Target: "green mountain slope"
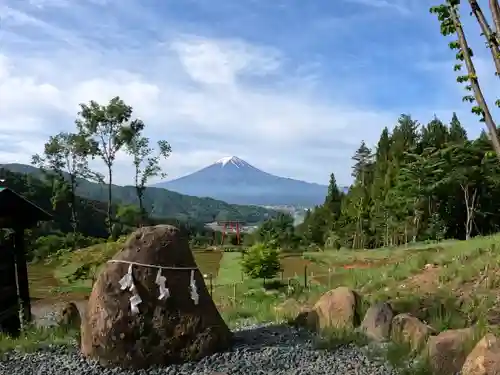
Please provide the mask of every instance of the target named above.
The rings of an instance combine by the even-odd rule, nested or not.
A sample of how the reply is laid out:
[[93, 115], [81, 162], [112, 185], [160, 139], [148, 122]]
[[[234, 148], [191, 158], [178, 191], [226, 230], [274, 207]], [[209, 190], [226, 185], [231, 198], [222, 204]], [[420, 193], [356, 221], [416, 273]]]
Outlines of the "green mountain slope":
[[[277, 215], [276, 211], [257, 206], [236, 205], [209, 198], [202, 198], [184, 195], [161, 188], [147, 187], [144, 197], [144, 206], [153, 216], [171, 218], [182, 220], [193, 220], [199, 222], [211, 222], [215, 220], [238, 220], [250, 223], [256, 223]], [[81, 180], [77, 190], [77, 195], [91, 200], [103, 202], [107, 201], [107, 185]], [[128, 204], [138, 204], [134, 186], [123, 186], [113, 185], [113, 198], [115, 203]], [[11, 172], [30, 175], [36, 178], [42, 178], [43, 174], [39, 169], [29, 165], [19, 164], [4, 164], [0, 166]]]

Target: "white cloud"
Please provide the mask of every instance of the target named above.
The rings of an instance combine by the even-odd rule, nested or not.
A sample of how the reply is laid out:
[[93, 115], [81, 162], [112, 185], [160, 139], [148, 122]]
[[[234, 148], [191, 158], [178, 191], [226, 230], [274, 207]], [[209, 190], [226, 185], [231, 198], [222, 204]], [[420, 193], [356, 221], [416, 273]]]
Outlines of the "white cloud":
[[278, 51], [271, 48], [257, 47], [239, 40], [212, 40], [200, 37], [186, 36], [173, 42], [171, 47], [177, 54], [187, 73], [194, 80], [206, 84], [217, 84], [234, 85], [238, 76], [243, 74], [254, 75], [265, 75], [275, 72], [280, 66], [280, 57]]
[[[166, 139], [172, 143], [174, 153], [164, 165], [171, 178], [189, 173], [227, 155], [237, 155], [269, 172], [308, 180], [326, 182], [330, 172], [335, 171], [341, 183], [348, 182], [351, 155], [362, 139], [374, 145], [382, 127], [394, 124], [400, 112], [414, 112], [412, 108], [381, 110], [363, 104], [359, 99], [370, 72], [364, 78], [359, 67], [360, 77], [353, 83], [341, 74], [330, 74], [328, 83], [322, 82], [325, 67], [312, 56], [299, 64], [283, 49], [262, 43], [253, 43], [233, 35], [211, 35], [207, 33], [186, 32], [186, 28], [171, 22], [161, 27], [162, 21], [135, 0], [124, 1], [122, 7], [106, 8], [106, 1], [99, 1], [101, 8], [92, 10], [90, 1], [79, 0], [71, 3], [67, 0], [31, 0], [31, 7], [13, 0], [0, 0], [0, 9], [8, 11], [0, 39], [6, 43], [0, 58], [0, 135], [6, 135], [14, 147], [0, 147], [0, 160], [6, 162], [29, 162], [31, 154], [42, 151], [44, 142], [50, 134], [63, 130], [72, 130], [79, 103], [95, 100], [102, 103], [117, 95], [121, 96], [148, 125], [147, 133], [153, 140]], [[119, 155], [116, 182], [131, 183], [131, 178], [126, 155]], [[414, 116], [424, 121], [434, 114], [434, 109], [423, 108]], [[63, 21], [71, 15], [80, 28], [72, 27]], [[154, 34], [139, 35], [143, 24], [148, 32], [154, 27], [158, 28]], [[96, 24], [107, 32], [104, 36], [96, 32]], [[41, 47], [36, 36], [46, 35]], [[337, 60], [342, 60], [341, 50]]]
[[411, 1], [405, 0], [343, 0], [354, 4], [358, 4], [367, 6], [382, 9], [391, 9], [396, 11], [402, 14], [407, 15], [411, 14]]

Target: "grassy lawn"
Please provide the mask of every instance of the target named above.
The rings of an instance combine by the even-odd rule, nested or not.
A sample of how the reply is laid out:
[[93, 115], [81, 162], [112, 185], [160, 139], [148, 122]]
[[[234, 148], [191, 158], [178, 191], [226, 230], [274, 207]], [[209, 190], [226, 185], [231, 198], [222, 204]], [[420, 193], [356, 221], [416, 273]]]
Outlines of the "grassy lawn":
[[216, 285], [223, 285], [232, 283], [236, 283], [244, 281], [245, 277], [242, 271], [240, 263], [242, 256], [242, 254], [238, 252], [228, 252], [223, 254], [220, 264], [218, 274], [216, 278]]

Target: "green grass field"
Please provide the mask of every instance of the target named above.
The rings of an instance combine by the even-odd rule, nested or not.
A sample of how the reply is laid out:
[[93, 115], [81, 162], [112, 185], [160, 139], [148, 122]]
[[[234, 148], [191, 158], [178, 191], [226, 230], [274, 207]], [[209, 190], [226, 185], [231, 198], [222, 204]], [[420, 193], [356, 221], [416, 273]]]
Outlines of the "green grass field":
[[[75, 294], [87, 295], [90, 291], [93, 279], [99, 272], [103, 264], [113, 256], [121, 247], [122, 243], [106, 243], [95, 245], [72, 252], [65, 252], [45, 263], [37, 263], [29, 266], [32, 294], [36, 298], [40, 299], [53, 297], [58, 293], [64, 296], [76, 297]], [[204, 250], [198, 249], [192, 252], [201, 273], [212, 280], [213, 285], [222, 285], [243, 282], [245, 278], [240, 264], [242, 253], [233, 251], [227, 252], [216, 250]], [[300, 254], [284, 254], [282, 258], [283, 271], [280, 277], [289, 278], [304, 274], [306, 265], [309, 272], [321, 273], [326, 271], [324, 265], [307, 260]], [[73, 280], [72, 276], [78, 268], [86, 264], [91, 264], [95, 265], [87, 278], [77, 280]]]

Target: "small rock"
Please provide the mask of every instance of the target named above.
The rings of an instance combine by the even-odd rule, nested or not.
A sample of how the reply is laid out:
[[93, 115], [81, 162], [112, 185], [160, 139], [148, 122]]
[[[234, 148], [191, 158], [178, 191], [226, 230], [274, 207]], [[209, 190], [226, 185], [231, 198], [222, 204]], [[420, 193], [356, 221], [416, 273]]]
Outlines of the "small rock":
[[424, 347], [429, 336], [435, 332], [431, 327], [423, 323], [417, 318], [409, 314], [403, 313], [405, 314], [399, 314], [394, 317], [392, 321], [391, 334], [391, 339], [397, 343], [410, 345], [410, 346], [413, 351], [417, 351]]
[[387, 341], [390, 337], [392, 321], [394, 313], [390, 305], [385, 302], [379, 302], [368, 309], [361, 324], [361, 330], [370, 338], [376, 341], [381, 342]]
[[360, 299], [356, 292], [346, 287], [339, 287], [329, 291], [322, 296], [320, 298], [313, 308], [317, 315], [317, 329], [322, 330], [331, 328], [338, 329], [353, 329], [359, 322], [359, 317], [357, 313]]
[[293, 325], [296, 327], [304, 328], [310, 331], [316, 331], [318, 327], [318, 314], [313, 310], [306, 310], [299, 313], [293, 322]]
[[435, 374], [444, 375], [454, 375], [458, 373], [462, 367], [467, 357], [467, 346], [474, 337], [474, 328], [464, 328], [466, 329], [449, 330], [442, 332], [436, 336], [429, 337], [427, 345], [427, 354], [430, 367]]
[[64, 307], [61, 312], [59, 323], [60, 326], [67, 328], [80, 328], [81, 322], [81, 316], [79, 311], [75, 303], [69, 301]]
[[496, 375], [500, 374], [500, 342], [494, 334], [486, 334], [477, 344], [469, 355], [468, 355], [462, 368], [461, 375]]

